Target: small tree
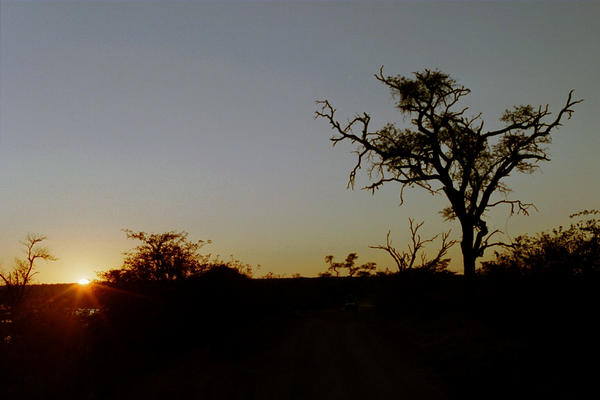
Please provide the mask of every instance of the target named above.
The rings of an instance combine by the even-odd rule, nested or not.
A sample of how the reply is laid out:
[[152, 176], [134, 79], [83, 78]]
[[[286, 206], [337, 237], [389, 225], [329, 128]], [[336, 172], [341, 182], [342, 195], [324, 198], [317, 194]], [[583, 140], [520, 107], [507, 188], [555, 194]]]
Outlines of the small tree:
[[[442, 213], [448, 219], [458, 219], [462, 230], [461, 246], [465, 276], [474, 276], [476, 259], [488, 248], [500, 244], [489, 241], [499, 230], [490, 231], [485, 220], [487, 210], [500, 205], [509, 205], [511, 213], [527, 213], [532, 204], [505, 197], [510, 190], [503, 181], [513, 172], [532, 173], [540, 162], [550, 160], [546, 147], [551, 141], [551, 132], [562, 125], [563, 118], [570, 118], [574, 111], [572, 107], [583, 100], [573, 100], [572, 91], [568, 94], [565, 104], [553, 119], [548, 119], [551, 113], [548, 106], [521, 105], [505, 111], [500, 120], [504, 125], [501, 129], [486, 131], [480, 114], [466, 115], [468, 108], [459, 104], [463, 97], [469, 94], [470, 90], [460, 85], [448, 75], [436, 70], [426, 70], [414, 73], [414, 78], [402, 76], [383, 76], [383, 66], [375, 77], [389, 89], [396, 100], [396, 106], [404, 116], [409, 118], [413, 128], [403, 129], [390, 123], [377, 130], [370, 130], [371, 116], [364, 112], [343, 125], [336, 119], [335, 110], [328, 100], [318, 101], [320, 107], [314, 117], [326, 119], [335, 133], [331, 139], [334, 145], [345, 140], [357, 145], [357, 161], [349, 176], [349, 187], [353, 187], [357, 171], [366, 163], [373, 182], [365, 187], [373, 192], [389, 181], [401, 184], [400, 199], [405, 188], [418, 186], [433, 194], [444, 193], [450, 204]], [[498, 194], [504, 195], [499, 198], [493, 196]]]
[[[334, 257], [331, 255], [325, 256], [325, 261], [329, 266], [327, 271], [330, 276], [334, 273], [337, 278], [339, 276], [341, 271], [345, 269], [347, 271], [347, 275], [351, 277], [355, 275], [362, 276], [370, 275], [377, 268], [376, 263], [370, 262], [360, 265], [356, 265], [355, 263], [359, 256], [355, 253], [349, 253], [346, 258], [344, 262], [333, 262]], [[327, 276], [325, 273], [320, 276]]]
[[[390, 231], [388, 231], [386, 238], [386, 245], [369, 246], [369, 247], [386, 251], [394, 260], [397, 266], [399, 273], [414, 268], [433, 271], [445, 271], [451, 259], [445, 257], [448, 251], [457, 241], [449, 240], [450, 231], [441, 234], [441, 241], [440, 248], [437, 254], [434, 258], [428, 260], [422, 251], [425, 243], [432, 242], [440, 236], [439, 234], [427, 239], [422, 239], [418, 231], [423, 226], [424, 222], [415, 224], [413, 219], [409, 219], [409, 224], [411, 235], [411, 242], [408, 246], [408, 252], [405, 251], [401, 252], [392, 246], [390, 238]], [[415, 264], [420, 251], [420, 264]]]
[[49, 251], [46, 247], [40, 246], [41, 242], [48, 238], [42, 235], [29, 233], [22, 243], [25, 248], [24, 251], [26, 255], [25, 258], [15, 258], [16, 265], [11, 272], [0, 273], [0, 277], [4, 283], [7, 297], [9, 304], [13, 307], [21, 303], [24, 297], [26, 287], [30, 284], [33, 278], [38, 273], [35, 269], [36, 260], [55, 261], [56, 259]]
[[209, 256], [200, 255], [200, 249], [212, 241], [188, 241], [188, 232], [178, 232], [172, 231], [158, 234], [142, 232], [135, 232], [131, 230], [124, 230], [128, 238], [143, 242], [133, 250], [125, 253], [125, 257], [121, 269], [114, 269], [99, 274], [102, 278], [111, 283], [145, 280], [158, 281], [165, 281], [186, 278], [204, 271], [207, 267]]

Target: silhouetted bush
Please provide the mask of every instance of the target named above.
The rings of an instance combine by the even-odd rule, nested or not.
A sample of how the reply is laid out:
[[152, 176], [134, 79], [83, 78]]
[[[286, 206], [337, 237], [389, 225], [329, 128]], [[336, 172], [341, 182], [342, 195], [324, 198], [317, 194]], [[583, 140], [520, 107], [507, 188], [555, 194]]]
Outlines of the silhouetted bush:
[[544, 232], [534, 236], [524, 235], [517, 237], [508, 249], [501, 253], [496, 252], [496, 260], [483, 262], [480, 273], [492, 277], [503, 278], [538, 275], [557, 276], [568, 276], [587, 275], [600, 272], [600, 220], [594, 217], [600, 214], [599, 210], [591, 210], [574, 214], [570, 217], [582, 219], [566, 228], [559, 227], [549, 232]]
[[224, 280], [229, 279], [247, 279], [250, 277], [242, 272], [242, 271], [227, 264], [218, 264], [216, 265], [210, 265], [207, 270], [198, 275], [199, 276], [205, 278]]

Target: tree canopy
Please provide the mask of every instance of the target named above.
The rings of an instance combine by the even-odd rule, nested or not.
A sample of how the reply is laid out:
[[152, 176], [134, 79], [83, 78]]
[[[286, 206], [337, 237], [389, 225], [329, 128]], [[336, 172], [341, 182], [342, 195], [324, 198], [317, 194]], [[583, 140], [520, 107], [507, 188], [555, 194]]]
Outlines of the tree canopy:
[[334, 132], [331, 141], [335, 144], [346, 141], [357, 145], [357, 161], [350, 173], [349, 186], [353, 188], [357, 172], [366, 164], [371, 183], [365, 188], [374, 191], [389, 182], [399, 183], [401, 201], [404, 188], [418, 186], [433, 194], [443, 193], [451, 204], [441, 212], [448, 219], [459, 219], [462, 231], [461, 246], [465, 275], [472, 276], [475, 272], [475, 261], [488, 248], [501, 243], [490, 241], [499, 230], [489, 231], [485, 213], [495, 206], [508, 205], [511, 213], [527, 214], [532, 204], [508, 196], [510, 190], [504, 181], [512, 172], [533, 173], [541, 161], [549, 161], [547, 147], [551, 141], [551, 133], [560, 126], [565, 118], [569, 119], [574, 111], [573, 106], [582, 101], [573, 99], [573, 91], [569, 92], [565, 104], [553, 118], [548, 106], [519, 105], [505, 111], [499, 119], [503, 126], [495, 130], [485, 130], [481, 114], [468, 115], [469, 107], [462, 105], [461, 100], [471, 92], [448, 75], [440, 71], [426, 69], [411, 76], [385, 76], [382, 69], [374, 76], [390, 90], [399, 111], [410, 120], [412, 127], [402, 128], [390, 122], [375, 131], [370, 128], [371, 116], [367, 113], [358, 114], [344, 125], [336, 119], [336, 110], [327, 99], [319, 101], [315, 117], [327, 120]]
[[136, 232], [128, 229], [124, 231], [129, 239], [137, 240], [141, 242], [136, 248], [125, 253], [125, 257], [121, 269], [113, 269], [99, 275], [110, 282], [121, 282], [145, 280], [156, 281], [165, 281], [186, 278], [204, 271], [207, 267], [209, 257], [201, 254], [200, 249], [211, 241], [188, 241], [188, 233], [172, 231], [161, 233]]
[[187, 232], [170, 231], [163, 233], [155, 233], [137, 232], [126, 229], [124, 231], [129, 239], [137, 240], [142, 243], [133, 249], [124, 253], [125, 257], [121, 267], [97, 274], [108, 284], [119, 284], [144, 281], [173, 281], [202, 276], [219, 278], [250, 277], [261, 265], [253, 266], [234, 258], [226, 261], [217, 256], [209, 254], [203, 254], [199, 251], [206, 245], [212, 243], [210, 240], [189, 241]]

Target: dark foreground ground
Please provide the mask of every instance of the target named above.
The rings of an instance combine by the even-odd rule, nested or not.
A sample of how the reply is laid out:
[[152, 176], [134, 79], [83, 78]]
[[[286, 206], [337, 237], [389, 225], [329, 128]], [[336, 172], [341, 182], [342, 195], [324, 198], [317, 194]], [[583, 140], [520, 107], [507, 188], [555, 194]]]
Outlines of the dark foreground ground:
[[[599, 331], [596, 325], [599, 293], [595, 281], [479, 282], [475, 288], [466, 290], [460, 277], [399, 276], [367, 279], [322, 279], [256, 280], [216, 279], [173, 285], [83, 289], [73, 286], [39, 286], [31, 294], [28, 308], [0, 327], [0, 335], [12, 335], [11, 341], [0, 344], [0, 399], [191, 399], [415, 399], [598, 398]], [[100, 310], [88, 316], [88, 309]]]
[[[418, 399], [447, 399], [443, 382], [436, 376], [435, 372], [424, 365], [414, 350], [398, 342], [385, 331], [385, 322], [371, 310], [356, 314], [335, 310], [327, 310], [300, 316], [289, 322], [268, 342], [241, 356], [235, 350], [222, 359], [206, 363], [201, 361], [212, 357], [201, 351], [191, 351], [134, 383], [121, 394], [120, 398], [134, 398], [157, 399], [170, 397], [183, 398], [187, 396], [204, 399], [386, 399], [395, 398]], [[393, 332], [402, 335], [410, 335], [410, 332]]]

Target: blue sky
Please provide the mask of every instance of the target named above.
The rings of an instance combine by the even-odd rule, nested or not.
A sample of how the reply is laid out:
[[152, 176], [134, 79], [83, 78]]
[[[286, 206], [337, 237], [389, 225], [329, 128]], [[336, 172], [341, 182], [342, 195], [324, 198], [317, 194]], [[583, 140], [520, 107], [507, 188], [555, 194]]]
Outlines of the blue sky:
[[[208, 251], [262, 265], [262, 272], [315, 274], [325, 269], [324, 256], [333, 253], [338, 259], [355, 250], [362, 261], [393, 267], [385, 254], [367, 247], [384, 241], [389, 228], [398, 248], [406, 241], [409, 217], [425, 220], [425, 235], [458, 227], [444, 222], [437, 212], [446, 205], [444, 198], [434, 198], [418, 189], [408, 192], [403, 207], [398, 207], [398, 187], [390, 186], [372, 196], [367, 191], [346, 191], [348, 173], [355, 163], [351, 145], [331, 147], [327, 123], [313, 118], [317, 99], [329, 98], [343, 120], [362, 110], [371, 113], [375, 125], [391, 121], [407, 124], [394, 109], [390, 93], [372, 77], [382, 64], [388, 74], [406, 74], [426, 68], [439, 68], [473, 90], [467, 101], [491, 129], [504, 109], [516, 104], [549, 104], [554, 111], [562, 105], [570, 88], [585, 101], [561, 130], [556, 132], [550, 150], [552, 160], [533, 175], [516, 175], [507, 181], [518, 198], [535, 202], [540, 211], [531, 216], [507, 219], [504, 211], [492, 214], [492, 224], [514, 235], [569, 223], [568, 214], [583, 208], [597, 208], [599, 195], [597, 152], [600, 144], [596, 121], [600, 89], [597, 73], [600, 57], [597, 47], [599, 6], [597, 2], [243, 2], [212, 3], [200, 2], [2, 2], [0, 6], [0, 217], [0, 267], [9, 268], [27, 231], [45, 233], [59, 261], [40, 267], [39, 282], [68, 282], [120, 264], [121, 252], [136, 245], [126, 240], [121, 228], [149, 231], [186, 230], [193, 239], [213, 239]], [[457, 246], [452, 255], [458, 270], [461, 258]]]

